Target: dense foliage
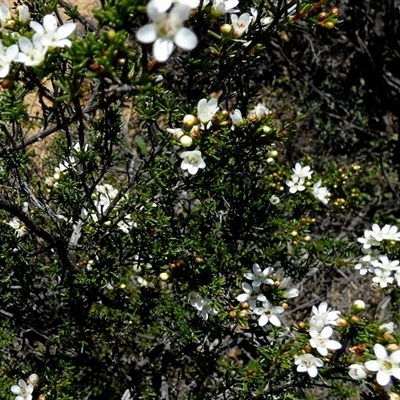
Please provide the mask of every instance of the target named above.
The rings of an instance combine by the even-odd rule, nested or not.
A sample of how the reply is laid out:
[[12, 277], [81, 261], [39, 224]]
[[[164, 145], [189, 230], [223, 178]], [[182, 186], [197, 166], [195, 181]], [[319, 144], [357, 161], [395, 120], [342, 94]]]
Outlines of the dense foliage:
[[391, 1], [332, 4], [328, 1], [188, 0], [104, 0], [92, 19], [64, 1], [34, 0], [9, 6], [0, 3], [0, 218], [0, 287], [1, 399], [110, 399], [347, 399], [400, 398], [400, 368], [398, 296], [400, 283], [399, 144], [399, 43], [396, 37], [400, 6]]

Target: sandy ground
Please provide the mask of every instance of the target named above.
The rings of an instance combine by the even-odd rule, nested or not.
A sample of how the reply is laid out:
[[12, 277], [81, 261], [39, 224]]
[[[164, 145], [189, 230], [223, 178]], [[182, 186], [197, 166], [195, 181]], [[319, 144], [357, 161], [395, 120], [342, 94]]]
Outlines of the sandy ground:
[[100, 0], [69, 0], [69, 4], [70, 3], [77, 6], [79, 10], [82, 15], [88, 16], [92, 14], [92, 10], [100, 7]]

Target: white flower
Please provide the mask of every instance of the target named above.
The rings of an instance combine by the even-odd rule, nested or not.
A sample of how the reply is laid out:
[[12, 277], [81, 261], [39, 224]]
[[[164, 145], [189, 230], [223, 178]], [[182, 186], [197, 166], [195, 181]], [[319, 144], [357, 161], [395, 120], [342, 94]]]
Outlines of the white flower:
[[389, 271], [395, 271], [399, 270], [399, 260], [390, 261], [387, 256], [381, 256], [379, 257], [380, 261], [376, 260], [371, 261], [371, 263], [374, 267]]
[[184, 170], [188, 170], [189, 173], [193, 175], [196, 174], [199, 168], [205, 168], [206, 165], [203, 159], [202, 160], [201, 152], [197, 150], [192, 150], [194, 151], [188, 151], [182, 152], [179, 156], [184, 159], [183, 160], [181, 164], [181, 168]]
[[364, 367], [363, 365], [357, 364], [353, 364], [349, 366], [349, 370], [348, 372], [351, 378], [352, 378], [355, 380], [362, 380], [366, 378], [367, 376], [367, 372]]
[[173, 51], [174, 43], [179, 47], [185, 50], [193, 50], [196, 46], [198, 42], [197, 36], [187, 28], [183, 27], [183, 23], [189, 16], [191, 8], [186, 4], [176, 3], [169, 13], [164, 12], [160, 12], [154, 1], [147, 4], [147, 13], [149, 17], [153, 22], [142, 27], [137, 31], [136, 36], [139, 41], [143, 43], [150, 43], [154, 42], [153, 47], [153, 55], [156, 60], [160, 62], [164, 62], [169, 58]]
[[17, 217], [13, 217], [8, 224], [10, 226], [17, 232], [15, 232], [17, 236], [17, 237], [21, 237], [26, 234], [27, 231], [25, 226]]
[[276, 314], [280, 314], [284, 312], [284, 311], [283, 307], [279, 306], [274, 306], [267, 300], [266, 300], [262, 303], [262, 307], [255, 308], [254, 311], [255, 314], [260, 315], [260, 317], [258, 321], [259, 326], [263, 326], [267, 324], [269, 321], [272, 325], [277, 326], [281, 326], [281, 322], [277, 316]]
[[148, 281], [145, 279], [139, 276], [137, 276], [136, 279], [137, 283], [141, 286], [143, 287], [147, 287], [148, 285]]
[[311, 337], [310, 342], [311, 347], [316, 348], [319, 353], [323, 356], [328, 356], [328, 350], [334, 350], [338, 349], [342, 347], [340, 343], [334, 340], [328, 339], [332, 336], [333, 330], [330, 326], [325, 326], [322, 331], [311, 327], [309, 333]]
[[179, 128], [173, 129], [175, 128], [167, 128], [167, 131], [173, 135], [174, 139], [178, 140], [185, 134], [183, 130]]
[[314, 196], [324, 204], [326, 205], [328, 203], [328, 199], [327, 198], [330, 194], [326, 187], [321, 187], [321, 180], [320, 180], [314, 184], [313, 187], [313, 192]]
[[274, 195], [272, 195], [269, 201], [270, 201], [271, 204], [275, 205], [280, 203], [280, 200], [278, 196]]
[[197, 111], [197, 115], [199, 120], [204, 124], [206, 124], [211, 121], [211, 120], [218, 110], [219, 109], [218, 104], [218, 100], [214, 98], [213, 98], [208, 101], [206, 99], [202, 99], [198, 102]]
[[250, 111], [248, 114], [248, 119], [251, 120], [259, 120], [267, 114], [269, 113], [269, 109], [262, 104], [260, 102], [255, 108], [255, 109]]
[[393, 334], [395, 331], [395, 324], [392, 322], [387, 322], [389, 323], [384, 323], [379, 326], [379, 329], [383, 330], [388, 333], [391, 334]]
[[376, 378], [379, 385], [385, 386], [391, 382], [391, 376], [393, 376], [400, 380], [400, 350], [395, 351], [388, 356], [386, 349], [380, 344], [374, 344], [374, 353], [376, 357], [376, 360], [371, 360], [364, 363], [366, 369], [373, 372], [377, 372]]
[[305, 190], [305, 186], [304, 185], [305, 180], [306, 179], [302, 178], [297, 177], [299, 176], [293, 175], [291, 180], [286, 181], [286, 184], [289, 188], [289, 192], [293, 194], [297, 192], [298, 191], [303, 191]]
[[175, 1], [171, 0], [152, 0], [151, 2], [153, 7], [160, 13], [167, 11], [172, 5], [174, 3], [180, 3], [188, 6], [192, 9], [196, 8], [200, 5], [200, 0], [179, 0]]
[[205, 321], [206, 320], [208, 319], [208, 315], [214, 316], [218, 314], [218, 311], [212, 306], [211, 299], [207, 298], [206, 298], [202, 300], [201, 304], [201, 308], [198, 308], [198, 315], [202, 317]]
[[250, 273], [245, 273], [244, 276], [248, 279], [254, 281], [252, 282], [252, 286], [253, 288], [260, 287], [262, 283], [263, 284], [272, 285], [274, 284], [274, 281], [270, 278], [267, 277], [272, 274], [274, 270], [274, 268], [273, 267], [269, 267], [263, 270], [261, 269], [259, 265], [255, 263], [252, 268], [253, 273], [249, 272]]
[[250, 25], [252, 19], [249, 13], [245, 13], [239, 16], [235, 15], [236, 14], [231, 14], [231, 19], [233, 30], [233, 37], [238, 38], [240, 38], [247, 30]]
[[386, 235], [386, 239], [389, 240], [400, 241], [400, 232], [398, 232], [398, 228], [395, 226], [390, 226], [389, 230]]
[[[235, 7], [239, 4], [239, 0], [213, 0], [213, 4], [211, 9], [211, 13], [212, 17], [216, 18], [223, 15], [227, 13], [235, 13], [240, 11], [238, 10], [233, 8]], [[204, 6], [210, 2], [207, 0], [203, 2], [203, 6]]]
[[380, 242], [383, 240], [399, 240], [399, 234], [397, 231], [397, 227], [395, 226], [386, 225], [381, 229], [378, 224], [373, 224], [372, 227], [372, 231], [371, 233], [374, 237], [376, 241]]
[[201, 310], [202, 308], [202, 302], [203, 300], [201, 296], [198, 292], [192, 291], [188, 293], [188, 303], [198, 310]]
[[136, 222], [128, 220], [131, 218], [130, 214], [128, 214], [124, 217], [126, 218], [121, 220], [117, 223], [118, 228], [125, 233], [129, 233], [132, 227], [136, 227], [137, 226]]
[[48, 48], [43, 46], [42, 41], [40, 36], [34, 35], [32, 41], [22, 35], [19, 39], [19, 46], [22, 52], [19, 52], [17, 56], [14, 61], [23, 63], [27, 66], [37, 66], [42, 64], [45, 58]]
[[0, 21], [3, 25], [9, 19], [11, 18], [10, 10], [8, 6], [4, 4], [0, 3]]
[[313, 172], [309, 166], [302, 167], [300, 163], [296, 163], [295, 166], [296, 167], [292, 169], [294, 173], [294, 174], [292, 177], [293, 180], [293, 176], [297, 176], [298, 178], [311, 179], [311, 174], [312, 176]]
[[[273, 18], [269, 16], [264, 16], [266, 17], [262, 17], [260, 21], [262, 27], [265, 28], [269, 25], [270, 25], [273, 20]], [[257, 20], [258, 12], [256, 8], [252, 7], [251, 6], [250, 11], [252, 15], [252, 23], [253, 23]]]
[[256, 302], [257, 300], [262, 302], [266, 301], [266, 297], [258, 292], [260, 291], [260, 286], [256, 287], [250, 286], [247, 282], [243, 282], [242, 285], [243, 291], [246, 293], [243, 293], [237, 296], [236, 299], [241, 302], [248, 302], [249, 304], [251, 309], [255, 309], [256, 307]]
[[370, 247], [372, 246], [376, 246], [380, 244], [378, 241], [376, 241], [375, 237], [372, 231], [368, 230], [365, 230], [364, 233], [364, 237], [358, 238], [357, 240], [358, 242], [363, 244], [363, 248], [366, 249], [372, 248]]
[[375, 283], [379, 283], [380, 287], [385, 289], [388, 285], [393, 283], [394, 279], [391, 275], [391, 271], [389, 270], [383, 270], [379, 268], [376, 268], [374, 272], [375, 272], [375, 277], [371, 280]]
[[39, 24], [38, 22], [32, 21], [30, 23], [31, 28], [36, 32], [34, 35], [32, 41], [35, 37], [40, 38], [42, 46], [47, 48], [54, 47], [58, 47], [62, 48], [71, 46], [71, 42], [67, 37], [71, 35], [76, 28], [76, 24], [71, 22], [58, 27], [56, 18], [52, 15], [48, 14], [43, 19], [43, 25]]
[[243, 122], [244, 121], [242, 115], [241, 111], [239, 109], [235, 109], [233, 113], [230, 114], [230, 117], [232, 121], [233, 125], [238, 126], [240, 126]]
[[2, 43], [0, 40], [0, 78], [5, 78], [8, 74], [10, 69], [10, 65], [12, 61], [14, 61], [18, 54], [18, 45], [15, 44], [10, 46], [9, 46], [5, 51]]
[[316, 377], [318, 374], [318, 370], [316, 369], [323, 366], [323, 361], [316, 357], [311, 354], [306, 353], [306, 354], [299, 356], [295, 359], [295, 365], [298, 365], [297, 370], [299, 372], [306, 372], [308, 373], [310, 377]]
[[374, 272], [374, 270], [372, 267], [372, 263], [374, 260], [374, 259], [371, 254], [367, 254], [359, 259], [357, 264], [354, 266], [357, 271], [358, 269], [361, 275], [365, 275], [368, 272]]
[[18, 6], [17, 10], [18, 8], [19, 19], [22, 24], [27, 24], [30, 20], [30, 16], [29, 7], [26, 5], [20, 5], [22, 6]]
[[339, 317], [341, 311], [332, 311], [328, 309], [328, 305], [326, 302], [322, 302], [318, 307], [314, 306], [312, 308], [312, 313], [314, 314], [311, 318], [310, 323], [310, 327], [316, 329], [320, 331], [328, 324], [333, 325], [337, 325], [336, 321]]
[[290, 281], [291, 283], [291, 278], [289, 277], [284, 277], [280, 282], [279, 288], [283, 290], [284, 292], [284, 296], [289, 299], [289, 298], [293, 298], [298, 296], [299, 295], [299, 291], [297, 288], [289, 287]]
[[13, 385], [11, 388], [12, 393], [16, 394], [18, 396], [14, 399], [16, 400], [32, 400], [32, 393], [34, 389], [33, 385], [31, 384], [27, 385], [25, 381], [23, 379], [19, 379], [18, 383], [18, 387], [17, 385]]

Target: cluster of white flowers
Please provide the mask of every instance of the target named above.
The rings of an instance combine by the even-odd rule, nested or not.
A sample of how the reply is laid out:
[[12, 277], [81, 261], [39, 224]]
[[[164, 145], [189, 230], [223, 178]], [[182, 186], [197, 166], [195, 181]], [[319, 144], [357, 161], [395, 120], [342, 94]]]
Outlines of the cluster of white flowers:
[[[55, 167], [53, 176], [46, 177], [45, 182], [47, 186], [52, 187], [58, 187], [58, 182], [61, 177], [64, 173], [69, 170], [74, 171], [77, 164], [77, 161], [73, 154], [65, 160], [60, 162], [58, 166]], [[87, 144], [85, 145], [83, 151], [78, 141], [72, 148], [72, 152], [76, 154], [82, 152], [87, 152], [89, 148]]]
[[[306, 190], [306, 180], [311, 179], [313, 172], [309, 166], [303, 167], [300, 163], [296, 163], [294, 168], [292, 169], [294, 173], [292, 175], [290, 180], [286, 181], [286, 184], [289, 188], [289, 192], [293, 194], [299, 191], [300, 192]], [[313, 184], [312, 192], [316, 199], [317, 199], [326, 205], [328, 202], [328, 198], [330, 194], [326, 187], [321, 186], [322, 181], [320, 180]]]
[[199, 293], [194, 291], [190, 291], [188, 295], [188, 301], [197, 311], [198, 315], [202, 317], [204, 320], [208, 320], [209, 315], [214, 316], [218, 314], [218, 312], [214, 307], [212, 303], [212, 300], [208, 298], [203, 299]]
[[[244, 274], [245, 278], [251, 281], [251, 285], [246, 282], [242, 282], [242, 288], [244, 293], [239, 294], [236, 298], [238, 301], [244, 304], [248, 304], [249, 312], [259, 316], [258, 323], [260, 326], [264, 326], [269, 323], [275, 326], [281, 326], [281, 322], [277, 315], [283, 314], [284, 308], [281, 306], [275, 306], [268, 300], [265, 295], [260, 292], [262, 285], [269, 285], [271, 286], [275, 284], [275, 280], [270, 277], [274, 272], [274, 268], [268, 267], [263, 270], [258, 264], [253, 264], [252, 271]], [[288, 287], [289, 282], [289, 278], [285, 278], [279, 283], [279, 287], [284, 290], [283, 295], [286, 298], [292, 298], [298, 296], [298, 289]], [[261, 302], [261, 307], [257, 307], [257, 301]]]
[[[92, 196], [97, 214], [92, 212], [91, 217], [96, 223], [98, 220], [98, 216], [103, 215], [111, 204], [115, 199], [120, 192], [110, 184], [106, 184], [102, 185], [98, 184]], [[132, 227], [136, 227], [138, 225], [133, 221], [131, 220], [131, 216], [132, 215], [128, 214], [116, 224], [118, 228], [125, 233], [129, 233]]]
[[[43, 25], [33, 21], [30, 22], [30, 27], [34, 32], [32, 40], [24, 36], [20, 36], [16, 33], [12, 33], [14, 38], [18, 39], [18, 44], [12, 44], [6, 50], [0, 41], [0, 78], [4, 78], [8, 75], [12, 61], [22, 63], [27, 66], [40, 66], [44, 61], [47, 53], [49, 49], [59, 47], [61, 48], [71, 46], [71, 41], [67, 38], [72, 34], [76, 27], [75, 23], [67, 23], [59, 27], [55, 16], [48, 14], [43, 19]], [[0, 21], [7, 26], [13, 22], [9, 7], [0, 3]], [[21, 23], [26, 24], [30, 21], [30, 15], [28, 6], [24, 5], [19, 7], [19, 16], [18, 18]]]
[[349, 375], [356, 380], [364, 380], [367, 376], [368, 372], [376, 373], [376, 380], [378, 384], [384, 387], [391, 383], [391, 377], [393, 376], [398, 379], [400, 379], [400, 350], [396, 350], [389, 355], [385, 347], [378, 343], [375, 344], [373, 349], [375, 358], [365, 362], [364, 364], [352, 364], [349, 368]]
[[[340, 342], [330, 339], [333, 333], [332, 325], [336, 326], [340, 311], [330, 311], [326, 302], [322, 302], [318, 307], [314, 306], [312, 308], [312, 312], [313, 314], [310, 320], [310, 326], [309, 330], [310, 340], [310, 346], [316, 349], [320, 355], [326, 357], [330, 350], [336, 350], [341, 348], [342, 346]], [[297, 370], [299, 372], [307, 372], [312, 377], [316, 377], [318, 373], [317, 369], [323, 366], [323, 361], [311, 354], [305, 354], [295, 358], [295, 364], [298, 365]]]
[[375, 275], [372, 279], [373, 283], [380, 286], [381, 288], [385, 288], [396, 280], [398, 286], [400, 286], [400, 260], [392, 260], [387, 256], [382, 254], [376, 249], [372, 249], [372, 247], [376, 247], [381, 245], [383, 241], [400, 241], [400, 233], [396, 226], [386, 225], [382, 228], [377, 224], [372, 224], [372, 230], [364, 230], [364, 236], [357, 239], [357, 241], [363, 245], [363, 249], [364, 255], [359, 258], [355, 264], [355, 269], [359, 270], [360, 274], [364, 275], [368, 273], [372, 273]]
[[32, 395], [34, 389], [39, 383], [39, 378], [37, 374], [31, 374], [28, 378], [26, 382], [23, 379], [19, 379], [18, 384], [19, 385], [13, 385], [11, 388], [12, 393], [17, 395], [15, 399], [16, 400], [32, 400], [33, 396]]
[[381, 229], [378, 224], [372, 224], [372, 230], [364, 230], [364, 236], [357, 239], [358, 242], [362, 244], [364, 249], [369, 249], [373, 246], [380, 246], [381, 242], [385, 240], [400, 241], [400, 233], [396, 226], [386, 225]]

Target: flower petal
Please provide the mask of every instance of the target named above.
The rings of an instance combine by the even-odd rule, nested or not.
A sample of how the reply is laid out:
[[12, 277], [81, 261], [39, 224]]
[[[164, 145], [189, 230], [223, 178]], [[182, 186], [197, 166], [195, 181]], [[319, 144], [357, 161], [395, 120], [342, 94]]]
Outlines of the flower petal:
[[197, 36], [189, 29], [184, 27], [183, 27], [179, 29], [174, 38], [174, 41], [177, 46], [185, 50], [192, 50], [197, 46], [198, 42]]
[[375, 344], [374, 347], [374, 352], [377, 358], [377, 359], [381, 360], [385, 360], [387, 357], [387, 353], [384, 347], [380, 344]]
[[379, 385], [384, 386], [385, 386], [389, 383], [391, 379], [390, 380], [390, 375], [383, 371], [379, 371], [376, 378]]
[[43, 26], [46, 32], [50, 33], [54, 33], [57, 31], [57, 27], [58, 27], [56, 18], [53, 15], [49, 14], [43, 18]]
[[60, 26], [57, 31], [57, 35], [58, 39], [62, 39], [66, 38], [72, 34], [75, 30], [76, 28], [76, 24], [74, 23], [67, 23], [65, 24]]
[[153, 23], [142, 26], [136, 33], [136, 39], [143, 43], [150, 43], [154, 42], [157, 38], [157, 34], [155, 26]]
[[174, 46], [172, 41], [164, 39], [159, 38], [154, 42], [153, 47], [153, 55], [156, 59], [156, 60], [160, 62], [164, 62], [169, 58], [172, 53], [173, 49]]
[[45, 31], [42, 25], [35, 21], [31, 21], [30, 24], [30, 26], [34, 31], [42, 36], [45, 34]]

